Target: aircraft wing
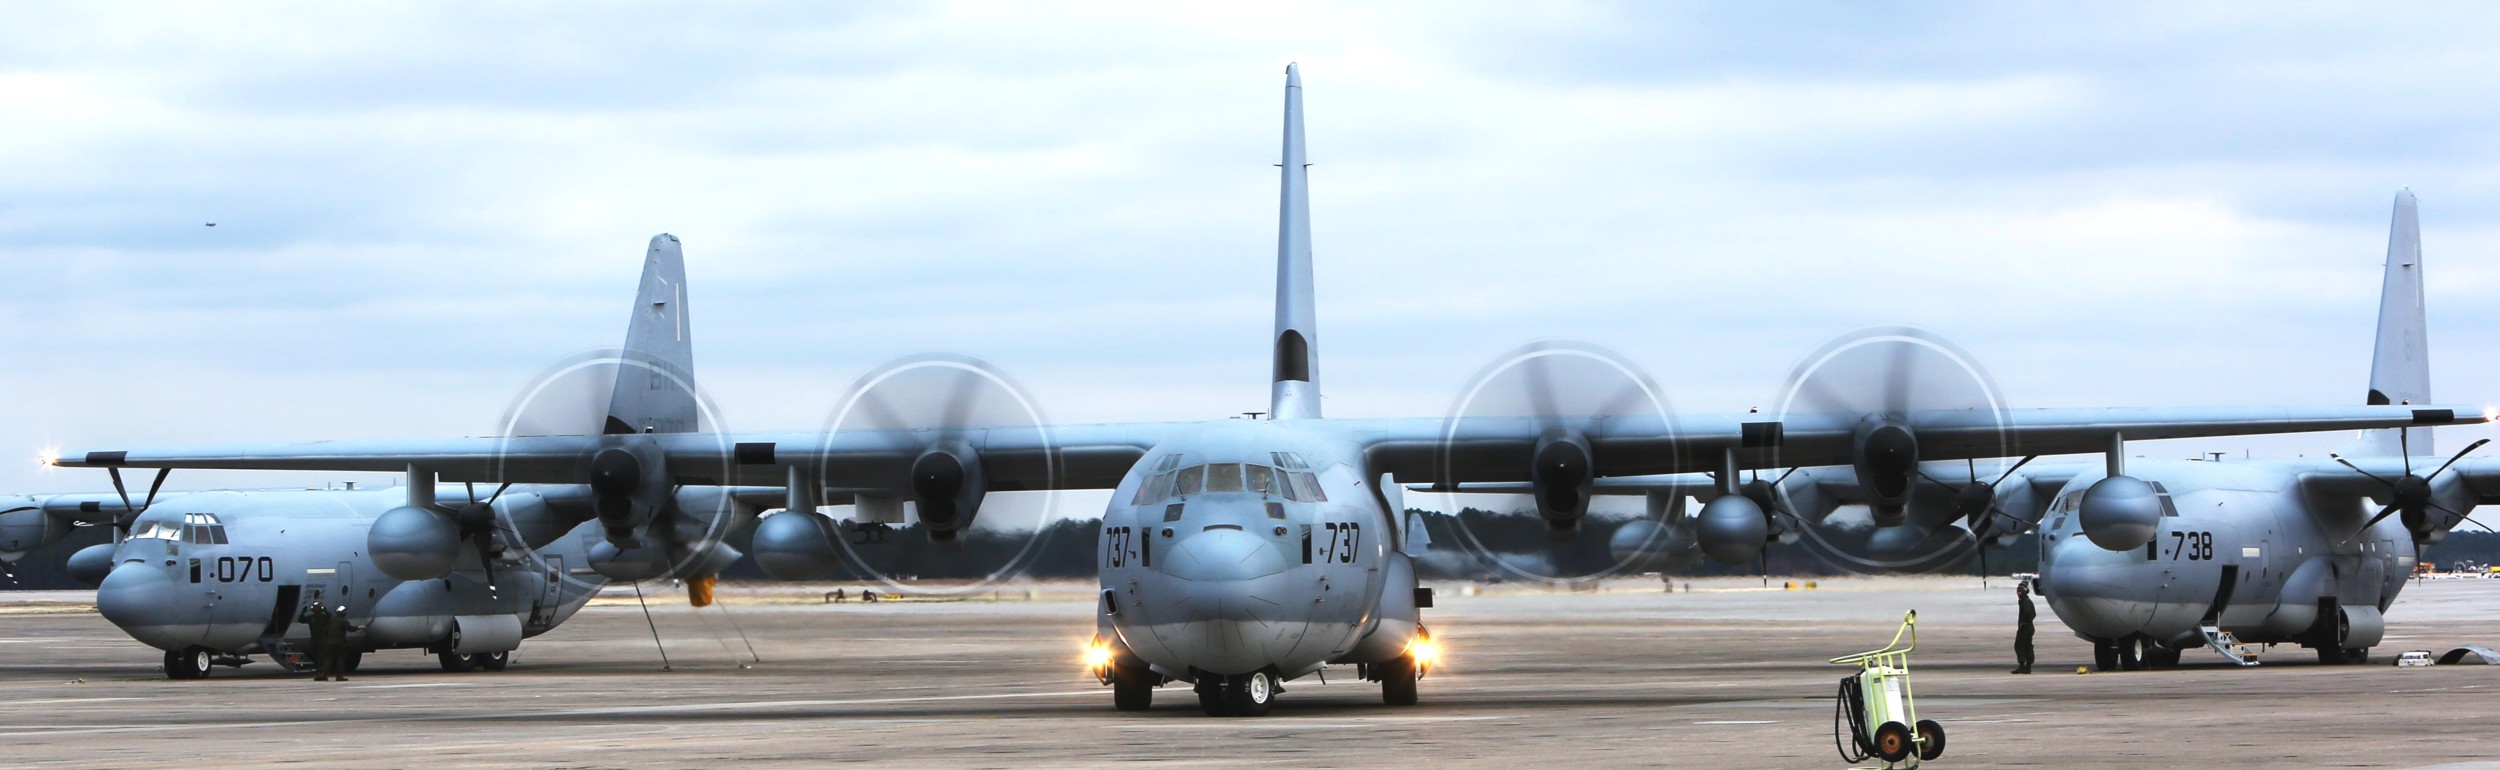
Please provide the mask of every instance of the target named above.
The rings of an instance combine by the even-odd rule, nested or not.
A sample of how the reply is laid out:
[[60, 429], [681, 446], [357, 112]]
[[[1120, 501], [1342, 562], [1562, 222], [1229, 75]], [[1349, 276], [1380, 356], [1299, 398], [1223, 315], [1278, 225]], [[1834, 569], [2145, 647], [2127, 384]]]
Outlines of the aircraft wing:
[[[781, 486], [796, 467], [830, 488], [902, 489], [914, 458], [940, 442], [959, 442], [978, 456], [991, 490], [1110, 489], [1151, 448], [1206, 423], [1176, 422], [1035, 427], [732, 434], [679, 433], [210, 446], [69, 452], [53, 461], [59, 466], [396, 472], [418, 467], [451, 482], [585, 483], [593, 454], [621, 443], [644, 442], [661, 450], [675, 484]], [[1638, 476], [1718, 470], [1731, 448], [1741, 469], [1848, 465], [1860, 414], [1789, 415], [1783, 422], [1751, 414], [1716, 415], [1434, 419], [1331, 419], [1311, 424], [1365, 452], [1372, 471], [1433, 484], [1525, 481], [1538, 439], [1561, 432], [1585, 436], [1593, 451], [1597, 477]], [[1904, 416], [1925, 461], [2105, 451], [2115, 435], [2132, 440], [2475, 424], [2488, 418], [2478, 407], [2342, 406], [2270, 408], [2071, 408], [1914, 412]]]

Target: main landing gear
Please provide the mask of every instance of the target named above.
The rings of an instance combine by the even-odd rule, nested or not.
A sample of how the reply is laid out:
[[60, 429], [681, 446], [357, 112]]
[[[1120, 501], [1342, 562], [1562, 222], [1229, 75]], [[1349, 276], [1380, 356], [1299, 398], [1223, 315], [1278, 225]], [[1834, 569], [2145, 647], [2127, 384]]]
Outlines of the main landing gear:
[[479, 669], [483, 669], [490, 672], [499, 672], [505, 670], [509, 664], [509, 652], [478, 653], [465, 655], [450, 651], [438, 652], [438, 662], [445, 672], [464, 673]]

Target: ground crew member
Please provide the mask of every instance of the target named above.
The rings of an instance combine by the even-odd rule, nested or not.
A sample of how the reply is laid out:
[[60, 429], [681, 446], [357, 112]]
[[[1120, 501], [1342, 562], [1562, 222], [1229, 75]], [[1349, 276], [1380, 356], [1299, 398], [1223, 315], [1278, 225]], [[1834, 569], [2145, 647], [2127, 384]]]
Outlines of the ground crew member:
[[2037, 614], [2029, 592], [2029, 580], [2017, 585], [2018, 611], [2018, 624], [2014, 645], [2018, 664], [2011, 674], [2030, 674], [2034, 658], [2033, 645], [2034, 623]]
[[309, 636], [309, 652], [316, 662], [317, 670], [317, 681], [328, 681], [327, 668], [318, 663], [328, 655], [323, 648], [324, 634], [331, 613], [317, 596], [305, 606], [296, 619], [305, 625]]
[[342, 604], [324, 613], [325, 617], [315, 629], [315, 652], [318, 668], [316, 681], [327, 681], [333, 678], [341, 682], [347, 681], [347, 663], [351, 654], [346, 639], [348, 633], [357, 629], [349, 624], [346, 606]]

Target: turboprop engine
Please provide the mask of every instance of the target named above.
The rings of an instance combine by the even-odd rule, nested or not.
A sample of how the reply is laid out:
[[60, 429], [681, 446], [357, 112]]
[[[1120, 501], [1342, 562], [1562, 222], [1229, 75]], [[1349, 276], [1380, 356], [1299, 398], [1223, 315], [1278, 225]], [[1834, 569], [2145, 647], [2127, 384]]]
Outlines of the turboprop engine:
[[2143, 547], [2155, 537], [2162, 517], [2162, 506], [2157, 492], [2146, 482], [2131, 476], [2115, 475], [2101, 479], [2088, 488], [2080, 505], [2079, 524], [2087, 538], [2101, 548], [2115, 552], [2129, 551]]
[[391, 509], [375, 520], [368, 530], [368, 551], [378, 570], [395, 579], [410, 581], [439, 579], [450, 573], [458, 557], [461, 543], [457, 525], [451, 518], [431, 510], [405, 506]]
[[1591, 501], [1594, 477], [1591, 451], [1585, 438], [1576, 433], [1559, 433], [1541, 438], [1534, 450], [1530, 474], [1539, 513], [1555, 537], [1566, 538], [1575, 535]]
[[917, 515], [934, 543], [954, 544], [959, 534], [970, 527], [986, 494], [985, 477], [978, 457], [968, 443], [960, 440], [950, 440], [925, 450], [913, 462], [910, 472], [910, 485], [914, 493]]
[[1905, 521], [1907, 505], [1915, 488], [1919, 457], [1919, 443], [1914, 432], [1906, 426], [1887, 420], [1869, 420], [1856, 431], [1853, 443], [1853, 467], [1866, 494], [1871, 516], [1878, 527], [1897, 526]]

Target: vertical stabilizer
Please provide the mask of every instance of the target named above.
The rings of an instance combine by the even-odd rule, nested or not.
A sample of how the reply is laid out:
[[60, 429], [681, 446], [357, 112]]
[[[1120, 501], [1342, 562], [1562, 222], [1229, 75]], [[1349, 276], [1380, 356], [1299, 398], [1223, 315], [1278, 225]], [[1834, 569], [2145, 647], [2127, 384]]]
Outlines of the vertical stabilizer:
[[[2417, 204], [2408, 188], [2396, 194], [2386, 259], [2383, 288], [2367, 400], [2372, 405], [2430, 403], [2429, 362]], [[2361, 449], [2373, 455], [2392, 456], [2401, 453], [2398, 430], [2367, 431]], [[2410, 432], [2409, 449], [2414, 456], [2435, 453], [2429, 430]]]
[[685, 274], [680, 244], [675, 236], [661, 233], [650, 240], [639, 290], [625, 341], [624, 356], [629, 364], [619, 367], [609, 407], [605, 433], [690, 433], [698, 429], [698, 408], [693, 389], [693, 358], [685, 286]]
[[1281, 188], [1271, 419], [1305, 419], [1321, 417], [1316, 361], [1317, 346], [1307, 176], [1302, 110], [1302, 92], [1297, 65], [1287, 65]]

